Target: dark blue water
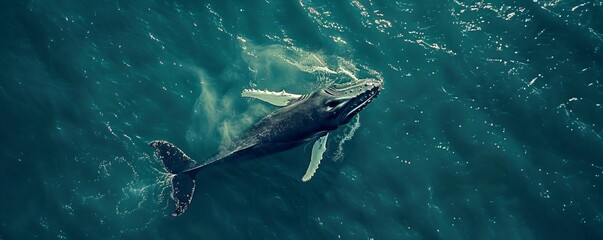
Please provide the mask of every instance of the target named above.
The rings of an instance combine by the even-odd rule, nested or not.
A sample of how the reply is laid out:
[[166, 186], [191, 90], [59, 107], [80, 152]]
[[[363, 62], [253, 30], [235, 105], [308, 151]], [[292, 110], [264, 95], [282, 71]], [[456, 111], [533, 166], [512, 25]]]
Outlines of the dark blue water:
[[[603, 1], [365, 1], [133, 1], [0, 1], [0, 185], [0, 239], [503, 239], [603, 239]], [[347, 126], [332, 133], [322, 165], [310, 182], [300, 182], [309, 161], [311, 145], [252, 161], [236, 162], [199, 173], [195, 198], [188, 212], [173, 219], [168, 178], [146, 142], [157, 139], [171, 140], [196, 160], [203, 160], [241, 134], [252, 123], [276, 108], [239, 96], [245, 87], [306, 94], [332, 81], [343, 82], [358, 78], [383, 79], [386, 90]]]

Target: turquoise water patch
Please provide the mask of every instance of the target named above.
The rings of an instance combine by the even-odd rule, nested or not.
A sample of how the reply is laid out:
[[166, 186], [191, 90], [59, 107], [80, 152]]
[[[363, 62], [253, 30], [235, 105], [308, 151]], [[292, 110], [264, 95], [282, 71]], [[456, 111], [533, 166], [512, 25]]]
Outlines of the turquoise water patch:
[[[600, 239], [603, 235], [603, 161], [603, 53], [602, 1], [452, 1], [244, 1], [166, 2], [144, 1], [64, 2], [16, 1], [0, 3], [0, 22], [4, 33], [0, 39], [0, 122], [0, 185], [4, 196], [0, 213], [0, 239], [191, 239]], [[147, 143], [160, 138], [172, 142], [200, 162], [242, 134], [251, 124], [277, 108], [239, 96], [242, 90], [252, 88], [305, 94], [328, 84], [366, 78], [383, 79], [385, 88], [376, 100], [347, 125], [330, 134], [324, 161], [310, 182], [301, 182], [309, 161], [312, 145], [250, 161], [233, 162], [199, 173], [195, 197], [189, 210], [178, 218], [171, 217], [170, 174], [166, 174]]]

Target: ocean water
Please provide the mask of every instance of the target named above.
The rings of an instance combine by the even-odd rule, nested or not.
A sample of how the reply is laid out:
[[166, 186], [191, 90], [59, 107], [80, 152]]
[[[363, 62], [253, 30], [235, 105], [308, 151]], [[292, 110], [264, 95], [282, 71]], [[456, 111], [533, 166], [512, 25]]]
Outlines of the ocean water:
[[[546, 0], [520, 1], [485, 0], [403, 1], [365, 0], [343, 1], [57, 1], [0, 1], [0, 193], [0, 240], [15, 239], [603, 239], [603, 1]], [[206, 159], [275, 107], [239, 97], [242, 89], [251, 88], [306, 93], [332, 82], [348, 81], [358, 78], [383, 79], [385, 90], [354, 121], [331, 134], [321, 167], [310, 182], [300, 182], [309, 161], [311, 145], [250, 161], [234, 162], [199, 173], [194, 201], [186, 213], [176, 218], [169, 216], [174, 206], [170, 198], [169, 179], [147, 143], [158, 138], [173, 142], [198, 161]]]

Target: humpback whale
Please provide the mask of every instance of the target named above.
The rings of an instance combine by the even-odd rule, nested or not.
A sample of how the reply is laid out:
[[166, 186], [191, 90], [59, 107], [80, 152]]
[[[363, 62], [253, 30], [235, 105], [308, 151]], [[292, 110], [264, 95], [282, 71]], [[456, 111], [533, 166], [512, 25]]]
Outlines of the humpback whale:
[[273, 92], [265, 90], [244, 90], [241, 96], [261, 100], [276, 106], [280, 107], [257, 122], [239, 139], [207, 160], [199, 164], [173, 144], [163, 140], [155, 140], [148, 143], [155, 148], [155, 155], [161, 160], [166, 171], [171, 174], [172, 192], [171, 196], [175, 203], [175, 209], [171, 216], [178, 216], [184, 213], [191, 203], [195, 187], [195, 179], [199, 171], [218, 162], [256, 158], [290, 149], [305, 143], [314, 142], [308, 169], [302, 178], [304, 182], [310, 180], [317, 170], [326, 148], [327, 139], [330, 132], [347, 123], [377, 97], [382, 89], [382, 81], [371, 79], [362, 79], [340, 84], [335, 83], [306, 95], [291, 94], [284, 91], [278, 92]]

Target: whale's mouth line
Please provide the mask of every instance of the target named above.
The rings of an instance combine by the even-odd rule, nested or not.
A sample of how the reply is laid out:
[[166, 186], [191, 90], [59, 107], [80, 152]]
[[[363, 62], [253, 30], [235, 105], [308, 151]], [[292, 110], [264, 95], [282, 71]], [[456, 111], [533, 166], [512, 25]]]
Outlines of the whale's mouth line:
[[349, 119], [362, 110], [370, 103], [375, 99], [380, 92], [381, 88], [381, 84], [377, 84], [371, 89], [361, 94], [356, 98], [352, 100], [354, 103], [350, 108], [352, 109], [345, 111], [347, 112], [341, 116], [344, 116], [340, 119], [344, 120]]
[[326, 93], [333, 96], [337, 99], [341, 99], [343, 101], [342, 108], [339, 113], [338, 120], [340, 124], [349, 122], [352, 118], [366, 107], [375, 99], [382, 89], [382, 81], [371, 79], [367, 79], [365, 80], [356, 81], [343, 84], [335, 84], [324, 89]]

